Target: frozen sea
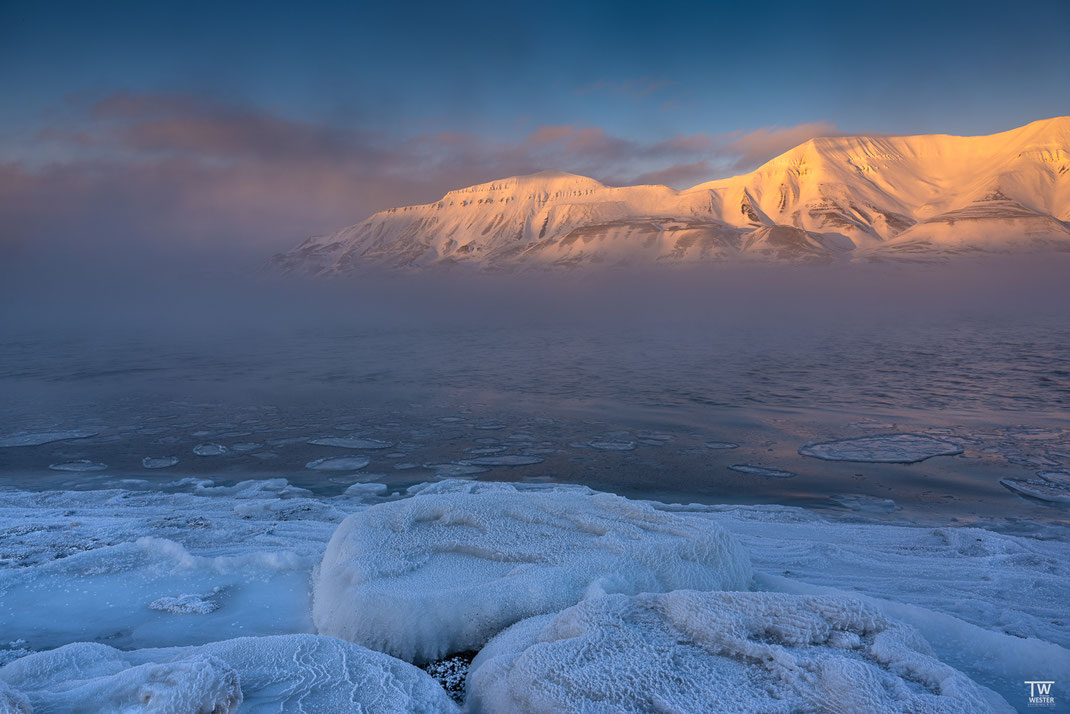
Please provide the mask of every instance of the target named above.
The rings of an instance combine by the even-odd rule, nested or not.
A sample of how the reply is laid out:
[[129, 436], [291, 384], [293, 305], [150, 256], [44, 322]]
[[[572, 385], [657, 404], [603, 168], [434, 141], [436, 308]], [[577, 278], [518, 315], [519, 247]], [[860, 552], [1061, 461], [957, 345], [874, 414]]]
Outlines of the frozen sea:
[[[327, 496], [362, 478], [400, 489], [442, 475], [494, 480], [576, 483], [627, 496], [678, 502], [797, 505], [824, 511], [927, 522], [1066, 522], [1066, 510], [1001, 486], [1001, 480], [1034, 481], [1038, 472], [1070, 471], [1070, 322], [1056, 318], [997, 322], [981, 318], [936, 320], [919, 324], [792, 325], [777, 331], [645, 323], [642, 328], [611, 325], [320, 326], [260, 332], [240, 326], [211, 334], [71, 331], [6, 333], [0, 339], [0, 479], [7, 486], [32, 489], [104, 487], [136, 478], [157, 486], [192, 476], [226, 482], [279, 477]], [[908, 433], [944, 443], [917, 463], [880, 463], [858, 451], [846, 461], [817, 458], [807, 444]]]
[[706, 711], [808, 711], [817, 705], [849, 711], [1026, 711], [1025, 681], [1054, 679], [1057, 705], [1066, 705], [1070, 663], [1070, 322], [1057, 304], [1044, 310], [846, 311], [815, 318], [810, 307], [710, 310], [634, 297], [570, 315], [566, 299], [529, 311], [457, 299], [418, 320], [386, 298], [327, 311], [269, 301], [218, 312], [202, 301], [176, 321], [53, 312], [48, 319], [7, 319], [0, 345], [0, 712], [66, 712], [89, 700], [101, 711], [342, 711], [356, 703], [371, 711], [647, 711], [707, 702]]

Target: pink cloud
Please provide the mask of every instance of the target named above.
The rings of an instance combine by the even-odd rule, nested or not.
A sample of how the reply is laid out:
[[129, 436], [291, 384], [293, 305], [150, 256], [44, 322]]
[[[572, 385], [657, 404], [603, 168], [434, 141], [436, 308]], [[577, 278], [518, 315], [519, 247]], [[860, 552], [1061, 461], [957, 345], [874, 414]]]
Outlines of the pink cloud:
[[548, 125], [508, 141], [452, 130], [401, 139], [382, 132], [296, 121], [264, 112], [189, 96], [126, 93], [96, 103], [82, 120], [44, 130], [40, 137], [61, 148], [65, 160], [38, 168], [0, 160], [0, 223], [4, 228], [0, 249], [10, 255], [21, 245], [27, 250], [55, 241], [91, 247], [99, 244], [172, 247], [226, 245], [266, 254], [305, 237], [357, 222], [377, 209], [435, 201], [448, 190], [503, 177], [554, 168], [592, 176], [611, 184], [662, 183], [683, 188], [766, 158], [808, 138], [834, 132], [833, 126], [822, 122], [721, 135], [699, 134], [673, 136], [659, 141], [642, 142], [613, 135], [600, 126]]

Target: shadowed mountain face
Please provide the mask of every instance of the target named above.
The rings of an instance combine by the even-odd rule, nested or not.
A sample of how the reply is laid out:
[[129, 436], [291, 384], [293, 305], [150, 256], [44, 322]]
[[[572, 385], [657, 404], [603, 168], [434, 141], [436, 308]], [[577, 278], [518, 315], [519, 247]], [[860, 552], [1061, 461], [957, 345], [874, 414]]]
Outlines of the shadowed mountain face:
[[504, 179], [449, 192], [437, 203], [389, 209], [335, 233], [306, 240], [291, 251], [274, 256], [271, 263], [281, 270], [325, 274], [350, 272], [371, 265], [406, 268], [465, 263], [488, 269], [606, 264], [682, 263], [734, 260], [805, 262], [907, 260], [931, 260], [966, 254], [1070, 250], [1070, 117], [1061, 117], [988, 136], [843, 137], [813, 139], [772, 160], [751, 173], [705, 183], [683, 191], [655, 185], [610, 187], [587, 177], [553, 171]]

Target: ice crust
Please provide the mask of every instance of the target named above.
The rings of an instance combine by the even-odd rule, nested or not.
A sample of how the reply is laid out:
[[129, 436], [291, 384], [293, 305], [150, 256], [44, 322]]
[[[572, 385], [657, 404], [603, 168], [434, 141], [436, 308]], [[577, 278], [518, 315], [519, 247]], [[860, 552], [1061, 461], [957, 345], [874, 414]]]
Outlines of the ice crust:
[[955, 455], [963, 453], [962, 447], [952, 442], [920, 434], [899, 433], [894, 434], [866, 436], [805, 445], [798, 450], [800, 454], [825, 460], [879, 463], [916, 463], [936, 456], [947, 455]]
[[[443, 689], [425, 672], [409, 664], [350, 643], [311, 634], [232, 639], [196, 647], [121, 651], [101, 644], [80, 643], [28, 656], [0, 670], [0, 680], [31, 703], [34, 714], [100, 713], [211, 714], [283, 712], [297, 714], [344, 712], [445, 714], [459, 711]], [[0, 687], [0, 707], [5, 691]]]
[[683, 588], [745, 589], [751, 573], [745, 553], [718, 527], [656, 511], [649, 505], [582, 489], [521, 487], [505, 484], [446, 481], [422, 489], [411, 499], [377, 505], [346, 518], [330, 540], [314, 583], [313, 619], [319, 633], [339, 637], [415, 662], [429, 662], [451, 653], [476, 649], [501, 630], [522, 618], [562, 609], [586, 597], [609, 593], [659, 592]]
[[928, 644], [915, 630], [890, 619], [871, 606], [843, 597], [806, 597], [778, 593], [677, 591], [665, 594], [611, 595], [586, 601], [557, 614], [545, 615], [522, 621], [495, 637], [472, 662], [468, 680], [468, 709], [474, 714], [504, 712], [528, 713], [693, 711], [786, 714], [797, 712], [931, 712], [972, 714], [1013, 711], [1007, 703], [934, 657]]

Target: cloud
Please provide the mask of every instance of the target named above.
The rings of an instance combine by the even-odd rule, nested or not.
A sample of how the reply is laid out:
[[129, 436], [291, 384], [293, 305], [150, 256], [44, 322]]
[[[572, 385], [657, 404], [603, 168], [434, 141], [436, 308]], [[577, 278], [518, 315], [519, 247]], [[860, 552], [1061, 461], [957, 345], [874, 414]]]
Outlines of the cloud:
[[719, 135], [693, 134], [646, 142], [614, 135], [599, 126], [545, 125], [514, 139], [496, 139], [467, 132], [447, 131], [408, 137], [356, 127], [298, 121], [245, 106], [178, 94], [121, 93], [97, 102], [80, 116], [40, 131], [39, 142], [55, 160], [43, 166], [0, 160], [0, 250], [8, 257], [51, 247], [58, 253], [81, 250], [98, 256], [105, 251], [117, 256], [139, 252], [221, 254], [226, 252], [268, 254], [306, 237], [357, 222], [378, 209], [434, 201], [450, 189], [544, 169], [558, 169], [591, 176], [610, 184], [663, 183], [680, 189], [757, 163], [811, 137], [835, 132], [824, 122]]
[[768, 127], [746, 132], [736, 132], [722, 136], [719, 144], [720, 152], [737, 157], [731, 167], [742, 170], [754, 167], [813, 138], [827, 136], [842, 135], [833, 124], [826, 122], [814, 122], [788, 127]]

